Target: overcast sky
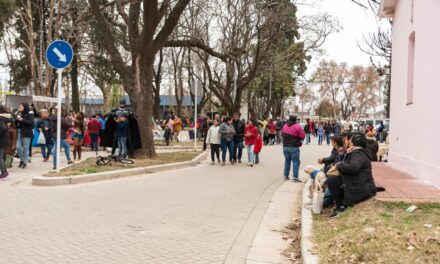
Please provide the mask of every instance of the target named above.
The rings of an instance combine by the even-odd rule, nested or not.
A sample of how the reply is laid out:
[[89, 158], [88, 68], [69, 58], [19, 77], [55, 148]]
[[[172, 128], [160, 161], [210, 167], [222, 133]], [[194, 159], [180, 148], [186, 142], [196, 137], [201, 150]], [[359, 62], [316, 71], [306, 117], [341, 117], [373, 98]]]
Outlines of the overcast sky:
[[[308, 5], [299, 5], [299, 16], [327, 12], [338, 19], [342, 28], [339, 33], [335, 33], [329, 37], [323, 47], [327, 53], [321, 57], [315, 56], [309, 68], [309, 74], [313, 71], [320, 59], [332, 59], [338, 62], [346, 62], [350, 65], [359, 64], [366, 65], [370, 63], [370, 57], [359, 49], [358, 44], [363, 42], [362, 36], [376, 31], [379, 23], [377, 18], [371, 10], [366, 10], [353, 3], [351, 0], [301, 0]], [[9, 74], [5, 72], [6, 68], [0, 68], [0, 83], [4, 85], [9, 78]], [[4, 54], [0, 50], [0, 63], [4, 61]]]
[[[366, 10], [355, 4], [350, 0], [302, 0], [306, 3], [313, 3], [313, 5], [299, 5], [299, 16], [327, 12], [338, 19], [342, 28], [339, 33], [335, 33], [329, 37], [323, 47], [327, 53], [323, 57], [315, 58], [309, 68], [309, 70], [313, 70], [317, 63], [321, 59], [331, 59], [340, 62], [346, 62], [350, 65], [358, 64], [365, 65], [370, 64], [370, 56], [364, 53], [359, 49], [358, 44], [363, 44], [363, 36], [373, 32], [377, 31], [379, 21], [375, 15], [371, 10]], [[381, 24], [387, 24], [383, 20]]]

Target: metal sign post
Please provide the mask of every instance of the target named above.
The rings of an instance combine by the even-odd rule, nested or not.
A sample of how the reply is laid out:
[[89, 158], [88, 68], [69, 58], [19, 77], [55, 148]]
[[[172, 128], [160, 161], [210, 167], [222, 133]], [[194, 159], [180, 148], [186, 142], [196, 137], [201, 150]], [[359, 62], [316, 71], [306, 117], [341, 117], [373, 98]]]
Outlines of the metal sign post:
[[56, 40], [51, 43], [48, 47], [46, 51], [46, 58], [48, 62], [53, 68], [57, 69], [58, 78], [57, 80], [58, 84], [57, 103], [57, 127], [56, 150], [56, 171], [59, 172], [60, 168], [60, 159], [61, 137], [61, 118], [62, 96], [62, 75], [63, 69], [69, 66], [73, 58], [73, 50], [71, 46], [68, 42], [61, 40]]
[[198, 82], [195, 82], [195, 94], [194, 92], [195, 98], [195, 108], [194, 121], [195, 119], [194, 126], [194, 150], [197, 150], [197, 118], [197, 104], [198, 86]]

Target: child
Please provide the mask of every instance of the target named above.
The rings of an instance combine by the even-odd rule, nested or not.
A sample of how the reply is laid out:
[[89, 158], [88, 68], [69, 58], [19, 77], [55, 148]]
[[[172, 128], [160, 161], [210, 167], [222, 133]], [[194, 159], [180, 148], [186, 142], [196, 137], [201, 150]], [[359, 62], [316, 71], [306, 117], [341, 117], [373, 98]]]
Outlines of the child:
[[219, 164], [220, 162], [220, 152], [221, 140], [221, 136], [219, 132], [220, 127], [219, 126], [219, 120], [215, 119], [212, 126], [209, 129], [206, 138], [206, 144], [210, 144], [211, 150], [211, 158], [212, 162], [211, 165], [215, 165], [215, 155], [217, 158]]
[[320, 164], [324, 164], [324, 173], [327, 173], [331, 166], [332, 165], [343, 160], [345, 153], [345, 151], [343, 145], [343, 137], [341, 136], [334, 136], [331, 140], [331, 141], [333, 148], [330, 156], [326, 158], [322, 158], [318, 160], [319, 165]]
[[255, 164], [259, 164], [260, 158], [259, 160], [259, 155], [262, 149], [263, 144], [263, 140], [260, 133], [257, 136], [254, 148], [255, 158]]
[[123, 115], [122, 115], [117, 118], [116, 123], [117, 129], [118, 143], [119, 153], [118, 157], [121, 158], [126, 158], [127, 154], [127, 149], [126, 145], [128, 133], [128, 123], [127, 118]]

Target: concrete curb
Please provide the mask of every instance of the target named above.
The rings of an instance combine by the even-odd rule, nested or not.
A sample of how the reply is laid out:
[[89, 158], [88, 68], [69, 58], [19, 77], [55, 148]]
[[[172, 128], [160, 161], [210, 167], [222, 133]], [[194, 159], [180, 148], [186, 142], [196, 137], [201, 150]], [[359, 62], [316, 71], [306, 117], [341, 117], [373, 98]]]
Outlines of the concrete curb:
[[307, 181], [303, 188], [302, 198], [301, 221], [301, 251], [302, 263], [307, 264], [319, 264], [319, 258], [313, 251], [314, 244], [312, 240], [313, 234], [313, 220], [311, 208], [311, 200], [308, 196], [311, 182]]
[[146, 167], [120, 170], [90, 174], [74, 176], [49, 177], [45, 176], [37, 176], [32, 179], [32, 185], [43, 186], [54, 186], [76, 184], [93, 182], [98, 181], [108, 180], [144, 174], [160, 172], [162, 171], [178, 169], [195, 166], [205, 160], [207, 156], [207, 152], [204, 152], [199, 155], [190, 161], [166, 164], [150, 166]]

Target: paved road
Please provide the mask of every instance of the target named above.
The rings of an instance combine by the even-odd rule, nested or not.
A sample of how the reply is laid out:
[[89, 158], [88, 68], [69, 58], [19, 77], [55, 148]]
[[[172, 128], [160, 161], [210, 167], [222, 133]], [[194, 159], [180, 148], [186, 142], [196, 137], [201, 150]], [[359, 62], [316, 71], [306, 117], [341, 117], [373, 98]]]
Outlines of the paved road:
[[[27, 181], [14, 185], [12, 180], [0, 182], [0, 263], [181, 263], [244, 263], [247, 252], [273, 193], [281, 183], [282, 171], [282, 155], [280, 146], [272, 146], [263, 148], [262, 164], [251, 169], [242, 164], [234, 166], [211, 166], [206, 162], [197, 167], [111, 181], [73, 186], [53, 187], [31, 187]], [[319, 156], [330, 152], [329, 147], [307, 146], [302, 149], [303, 165], [315, 160]]]

